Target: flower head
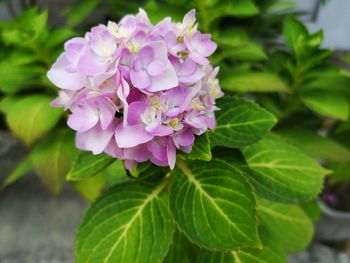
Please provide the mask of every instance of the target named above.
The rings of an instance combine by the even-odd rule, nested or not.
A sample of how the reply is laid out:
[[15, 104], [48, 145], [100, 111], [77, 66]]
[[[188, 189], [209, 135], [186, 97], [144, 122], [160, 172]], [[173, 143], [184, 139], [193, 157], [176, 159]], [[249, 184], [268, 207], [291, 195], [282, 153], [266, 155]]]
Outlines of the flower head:
[[215, 99], [223, 95], [217, 79], [218, 69], [211, 66], [208, 57], [217, 49], [209, 34], [203, 34], [198, 31], [194, 9], [184, 16], [182, 23], [175, 23], [168, 17], [155, 25], [151, 24], [145, 11], [141, 10], [136, 16], [126, 15], [119, 23], [109, 21], [107, 26], [101, 25], [92, 28], [84, 37], [77, 37], [67, 41], [65, 45], [65, 51], [61, 54], [48, 73], [48, 78], [60, 89], [59, 96], [51, 105], [69, 109], [68, 126], [76, 131], [76, 144], [78, 148], [98, 154], [104, 152], [116, 158], [123, 159], [127, 168], [132, 169], [135, 163], [149, 161], [157, 165], [175, 167], [176, 151], [190, 152], [196, 136], [203, 134], [206, 130], [215, 128]]

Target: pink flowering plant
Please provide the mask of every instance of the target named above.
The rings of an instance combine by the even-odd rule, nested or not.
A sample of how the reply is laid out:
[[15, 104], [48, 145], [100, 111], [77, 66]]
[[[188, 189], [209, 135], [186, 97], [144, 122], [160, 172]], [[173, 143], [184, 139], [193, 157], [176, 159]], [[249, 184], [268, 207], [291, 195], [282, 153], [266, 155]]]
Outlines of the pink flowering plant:
[[[118, 179], [111, 179], [111, 187], [95, 201], [87, 212], [77, 234], [76, 258], [78, 262], [213, 262], [226, 258], [226, 262], [250, 262], [251, 257], [268, 262], [285, 262], [285, 253], [297, 251], [308, 243], [312, 235], [311, 223], [299, 207], [271, 202], [276, 200], [288, 203], [311, 200], [319, 191], [326, 171], [310, 158], [274, 135], [268, 135], [277, 120], [273, 115], [250, 100], [223, 94], [218, 78], [219, 68], [211, 65], [209, 57], [218, 49], [210, 34], [199, 32], [194, 9], [187, 13], [181, 22], [173, 22], [169, 16], [155, 24], [151, 23], [145, 11], [141, 9], [137, 15], [127, 15], [119, 21], [93, 27], [84, 37], [75, 37], [65, 42], [64, 49], [47, 74], [49, 80], [59, 88], [59, 96], [51, 103], [55, 107], [62, 107], [68, 112], [67, 124], [75, 133], [75, 145], [82, 151], [74, 161], [66, 179], [73, 181], [79, 181], [95, 175], [107, 167], [112, 174], [119, 173]], [[279, 234], [270, 221], [287, 210], [292, 212], [292, 219], [299, 217], [295, 227], [304, 229], [302, 242], [289, 246], [289, 240], [281, 247], [291, 247], [287, 250], [272, 247]], [[299, 180], [279, 176], [287, 171]], [[299, 162], [307, 169], [292, 168]], [[297, 181], [309, 177], [302, 185]], [[291, 225], [282, 221], [282, 227]], [[113, 166], [118, 161], [118, 168]]]
[[[75, 254], [77, 262], [165, 263], [193, 262], [197, 263], [218, 262], [231, 263], [235, 262], [250, 263], [254, 262], [279, 263], [287, 262], [287, 254], [303, 250], [312, 239], [314, 212], [317, 208], [314, 199], [321, 190], [324, 175], [328, 172], [313, 159], [297, 148], [283, 140], [284, 135], [280, 128], [295, 122], [287, 121], [278, 112], [290, 114], [290, 110], [276, 110], [278, 105], [287, 105], [284, 101], [274, 104], [270, 99], [296, 97], [274, 71], [254, 72], [265, 67], [284, 69], [295, 59], [276, 56], [263, 63], [267, 56], [260, 46], [243, 36], [238, 29], [221, 31], [220, 19], [234, 17], [234, 25], [239, 17], [252, 16], [253, 24], [259, 24], [266, 2], [257, 8], [254, 0], [243, 1], [250, 4], [237, 5], [230, 1], [168, 1], [148, 1], [145, 7], [153, 20], [168, 13], [180, 15], [191, 6], [200, 10], [197, 23], [195, 9], [189, 11], [179, 23], [167, 17], [153, 24], [142, 8], [137, 15], [127, 15], [119, 21], [93, 27], [85, 36], [71, 38], [75, 33], [65, 28], [52, 31], [46, 27], [47, 13], [37, 14], [36, 10], [29, 10], [0, 33], [10, 54], [14, 46], [21, 49], [22, 59], [7, 59], [12, 63], [2, 68], [20, 70], [22, 78], [4, 75], [0, 82], [0, 90], [7, 95], [0, 102], [0, 110], [6, 113], [6, 121], [17, 137], [33, 148], [27, 157], [8, 178], [5, 184], [10, 184], [31, 169], [35, 170], [54, 193], [59, 193], [65, 179], [81, 193], [92, 202], [78, 230]], [[297, 33], [298, 23], [286, 24], [284, 32], [290, 45], [309, 43], [309, 36]], [[29, 81], [39, 80], [39, 73], [48, 75], [40, 83], [41, 91], [27, 86]], [[38, 56], [38, 61], [33, 61], [27, 47]], [[79, 12], [73, 8], [71, 23]], [[276, 114], [279, 121], [273, 135], [270, 131], [277, 122]], [[274, 114], [257, 105], [255, 101], [270, 109]], [[235, 96], [243, 90], [248, 96]], [[261, 95], [257, 92], [277, 92]]]
[[223, 95], [216, 77], [219, 69], [211, 67], [208, 57], [217, 49], [209, 34], [200, 33], [197, 29], [194, 9], [184, 17], [183, 23], [173, 23], [169, 17], [155, 25], [151, 24], [145, 12], [141, 9], [138, 15], [124, 17], [119, 23], [109, 22], [107, 26], [101, 25], [95, 27], [83, 37], [77, 37], [65, 42], [65, 50], [59, 57], [48, 73], [48, 78], [60, 89], [59, 96], [53, 103], [54, 106], [63, 107], [70, 112], [67, 123], [70, 128], [76, 131], [76, 144], [79, 149], [98, 154], [104, 152], [113, 157], [124, 160], [126, 168], [131, 172], [137, 163], [149, 161], [158, 166], [168, 166], [173, 170], [176, 160], [176, 150], [190, 154], [196, 137], [215, 127], [215, 111], [219, 109], [215, 104], [215, 100]]

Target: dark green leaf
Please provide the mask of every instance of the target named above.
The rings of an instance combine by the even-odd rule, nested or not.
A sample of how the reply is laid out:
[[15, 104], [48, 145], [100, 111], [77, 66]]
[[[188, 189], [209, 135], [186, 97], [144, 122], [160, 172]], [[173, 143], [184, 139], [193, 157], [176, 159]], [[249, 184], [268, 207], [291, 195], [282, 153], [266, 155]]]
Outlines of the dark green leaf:
[[206, 133], [202, 135], [197, 137], [196, 136], [195, 142], [192, 147], [192, 151], [188, 154], [184, 154], [186, 158], [190, 159], [191, 160], [199, 160], [210, 161], [212, 157], [211, 152], [211, 148], [208, 134]]
[[260, 242], [257, 231], [256, 212], [255, 207], [256, 205], [251, 186], [247, 183], [246, 179], [236, 172], [229, 166], [223, 162], [219, 161], [203, 162], [198, 161], [186, 163], [178, 159], [176, 168], [174, 171], [174, 180], [171, 186], [170, 193], [170, 208], [174, 218], [181, 230], [185, 233], [188, 238], [202, 247], [211, 249], [230, 250], [245, 247], [260, 247]]
[[165, 180], [154, 188], [146, 185], [135, 183], [127, 183], [116, 186], [100, 196], [91, 206], [84, 217], [83, 221], [78, 231], [77, 240], [77, 245], [75, 253], [77, 262], [87, 263], [91, 262], [96, 263], [102, 262], [135, 263], [160, 263], [165, 256], [171, 243], [174, 230], [174, 224], [168, 209], [167, 196], [163, 191], [169, 181]]
[[248, 175], [251, 182], [259, 193], [265, 197], [284, 202], [293, 202], [303, 200], [303, 201], [312, 199], [321, 191], [324, 175], [329, 172], [320, 166], [312, 159], [293, 146], [288, 144], [276, 136], [268, 136], [257, 143], [249, 146], [243, 149], [243, 154], [250, 169], [244, 171]]
[[226, 97], [218, 101], [218, 106], [221, 110], [216, 113], [217, 126], [214, 131], [209, 132], [209, 136], [212, 146], [218, 145], [233, 148], [240, 147], [251, 144], [259, 140], [267, 134], [277, 121], [275, 117], [269, 112], [250, 101], [240, 98]]
[[116, 159], [106, 154], [93, 155], [91, 152], [83, 151], [79, 153], [79, 154], [72, 164], [71, 170], [69, 172], [67, 176], [68, 181], [69, 180], [76, 181], [88, 178], [96, 174], [105, 168], [113, 162]]
[[312, 157], [319, 160], [342, 161], [350, 161], [350, 150], [343, 146], [338, 143], [330, 138], [320, 136], [317, 132], [309, 130], [299, 128], [297, 129], [283, 130], [276, 132], [281, 136], [287, 140], [287, 141], [296, 146]]
[[348, 117], [349, 109], [349, 105], [347, 99], [343, 96], [337, 93], [331, 91], [323, 90], [313, 90], [303, 93], [301, 96], [302, 101], [304, 102], [307, 107], [316, 112], [326, 116], [331, 117], [337, 118], [341, 120], [346, 120]]

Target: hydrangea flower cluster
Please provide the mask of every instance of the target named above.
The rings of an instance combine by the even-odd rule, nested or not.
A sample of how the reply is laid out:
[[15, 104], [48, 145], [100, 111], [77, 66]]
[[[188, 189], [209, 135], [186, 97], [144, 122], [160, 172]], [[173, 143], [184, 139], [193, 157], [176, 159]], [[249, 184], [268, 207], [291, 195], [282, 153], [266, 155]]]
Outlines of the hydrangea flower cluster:
[[58, 98], [53, 101], [53, 106], [62, 106], [71, 112], [68, 118], [68, 126], [76, 131], [76, 144], [78, 148], [98, 154], [104, 152], [116, 158], [124, 160], [127, 169], [132, 170], [136, 162], [150, 161], [159, 166], [175, 166], [177, 149], [187, 153], [191, 151], [196, 135], [202, 135], [206, 130], [215, 128], [214, 111], [218, 109], [215, 105], [215, 99], [223, 95], [216, 77], [219, 69], [211, 66], [207, 58], [217, 49], [209, 34], [202, 34], [197, 29], [195, 10], [188, 12], [181, 23], [174, 23], [169, 16], [155, 25], [151, 24], [145, 11], [141, 10], [136, 16], [127, 15], [119, 23], [109, 22], [107, 26], [101, 25], [95, 27], [83, 37], [76, 37], [66, 42], [62, 53], [49, 71], [48, 78], [60, 89]]

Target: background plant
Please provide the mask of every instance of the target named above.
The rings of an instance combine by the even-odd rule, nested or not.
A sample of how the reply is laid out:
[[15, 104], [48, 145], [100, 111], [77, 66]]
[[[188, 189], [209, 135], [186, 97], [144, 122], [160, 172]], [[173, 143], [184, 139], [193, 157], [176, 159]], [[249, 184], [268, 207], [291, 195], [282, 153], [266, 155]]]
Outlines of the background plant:
[[[72, 134], [61, 125], [62, 112], [48, 105], [57, 91], [46, 80], [45, 73], [60, 51], [65, 40], [86, 26], [82, 21], [95, 9], [107, 4], [100, 1], [80, 1], [67, 12], [67, 28], [51, 30], [47, 25], [47, 14], [29, 10], [9, 24], [3, 23], [1, 27], [1, 43], [3, 52], [0, 67], [0, 89], [3, 94], [1, 105], [9, 128], [32, 149], [28, 158], [23, 161], [5, 183], [10, 183], [30, 169], [34, 168], [54, 192], [58, 193], [66, 177], [89, 199], [94, 199], [102, 187], [109, 188], [89, 209], [78, 232], [76, 253], [78, 261], [84, 262], [122, 258], [122, 262], [138, 262], [147, 259], [151, 262], [256, 262], [286, 262], [285, 255], [305, 248], [311, 239], [313, 231], [312, 222], [318, 215], [317, 205], [313, 200], [321, 190], [323, 176], [330, 171], [320, 167], [314, 160], [321, 161], [325, 168], [338, 170], [349, 162], [348, 137], [348, 97], [349, 73], [330, 63], [331, 51], [321, 49], [322, 33], [310, 34], [301, 23], [293, 18], [292, 5], [285, 1], [228, 0], [224, 1], [147, 1], [142, 4], [154, 22], [169, 15], [178, 21], [191, 7], [198, 9], [200, 29], [212, 33], [220, 48], [211, 61], [221, 67], [220, 80], [227, 96], [219, 102], [222, 109], [217, 115], [218, 129], [200, 138], [190, 155], [178, 156], [179, 163], [173, 173], [147, 163], [139, 165], [128, 177], [120, 162], [104, 155], [94, 156], [88, 153], [79, 153], [74, 148]], [[115, 20], [127, 13], [135, 13], [140, 5], [139, 1], [118, 2], [110, 0], [107, 16]], [[274, 114], [244, 99], [229, 97], [238, 94], [254, 100]], [[232, 124], [234, 128], [226, 129], [220, 127]], [[273, 127], [273, 134], [267, 133]], [[233, 233], [237, 240], [230, 238]], [[36, 116], [33, 120], [27, 116]]]

